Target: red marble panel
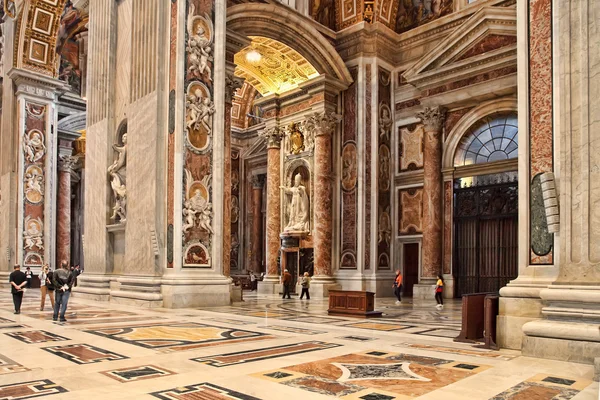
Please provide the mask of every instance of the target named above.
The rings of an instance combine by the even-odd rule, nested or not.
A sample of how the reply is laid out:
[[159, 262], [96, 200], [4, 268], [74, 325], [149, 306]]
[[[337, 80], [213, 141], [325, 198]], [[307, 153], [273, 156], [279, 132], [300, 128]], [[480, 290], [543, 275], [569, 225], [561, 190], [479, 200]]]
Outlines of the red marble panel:
[[517, 36], [490, 34], [485, 37], [479, 41], [456, 59], [456, 61], [462, 60], [494, 50], [504, 47], [512, 45], [517, 43]]
[[423, 232], [423, 188], [410, 188], [412, 189], [400, 190], [399, 195], [398, 226], [398, 236], [420, 234]]
[[452, 238], [453, 216], [453, 186], [452, 181], [446, 181], [444, 184], [444, 234], [443, 241], [444, 239], [443, 272], [445, 274], [451, 274], [452, 256]]
[[324, 101], [325, 97], [324, 93], [318, 93], [311, 97], [311, 98], [304, 101], [287, 106], [281, 108], [280, 112], [280, 116], [286, 116], [294, 114], [311, 108], [316, 103]]
[[417, 99], [413, 99], [402, 102], [396, 103], [395, 108], [396, 111], [398, 111], [412, 107], [416, 106], [421, 104], [419, 100]]
[[444, 122], [444, 140], [446, 139], [452, 130], [464, 115], [475, 107], [468, 107], [461, 109], [447, 112], [445, 121]]
[[[539, 173], [553, 171], [553, 121], [552, 54], [552, 0], [530, 0], [529, 5], [529, 127], [530, 151], [530, 174], [531, 180]], [[553, 260], [553, 251], [544, 256], [538, 256], [531, 250], [530, 264], [551, 264]]]

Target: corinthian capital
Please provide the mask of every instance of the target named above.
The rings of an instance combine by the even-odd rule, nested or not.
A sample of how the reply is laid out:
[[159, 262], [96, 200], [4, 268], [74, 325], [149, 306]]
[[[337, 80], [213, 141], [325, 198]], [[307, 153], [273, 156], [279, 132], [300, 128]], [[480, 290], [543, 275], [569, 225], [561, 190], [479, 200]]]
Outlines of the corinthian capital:
[[427, 131], [433, 131], [440, 132], [445, 118], [445, 114], [446, 110], [442, 107], [437, 106], [435, 107], [427, 107], [421, 112], [416, 115], [422, 120], [422, 121]]
[[242, 87], [243, 83], [243, 79], [237, 77], [232, 73], [227, 73], [226, 75], [225, 100], [227, 103], [231, 103], [235, 94], [236, 90]]
[[342, 119], [341, 115], [336, 114], [332, 112], [330, 113], [320, 112], [322, 113], [315, 113], [311, 116], [306, 119], [303, 124], [305, 130], [315, 136], [328, 135], [332, 135], [334, 131], [336, 126]]
[[267, 148], [280, 148], [281, 140], [284, 136], [284, 132], [277, 126], [266, 128], [261, 132], [259, 132], [259, 136], [265, 139], [267, 143]]
[[73, 156], [63, 155], [65, 156], [60, 156], [58, 160], [58, 167], [59, 171], [66, 172], [73, 172], [75, 168], [76, 168], [79, 162], [79, 157]]

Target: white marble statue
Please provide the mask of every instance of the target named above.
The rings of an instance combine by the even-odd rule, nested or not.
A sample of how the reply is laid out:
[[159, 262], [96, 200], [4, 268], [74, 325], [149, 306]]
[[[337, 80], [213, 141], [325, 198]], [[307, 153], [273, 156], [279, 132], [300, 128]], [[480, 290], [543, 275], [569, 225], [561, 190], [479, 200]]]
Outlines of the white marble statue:
[[288, 223], [284, 229], [284, 232], [308, 232], [310, 229], [310, 225], [309, 221], [310, 217], [309, 206], [309, 200], [306, 193], [306, 189], [302, 184], [302, 178], [300, 174], [297, 174], [294, 179], [294, 187], [289, 187], [281, 186], [280, 188], [284, 191], [286, 195], [291, 195], [291, 200], [288, 204], [287, 210], [289, 218]]
[[44, 250], [43, 241], [43, 222], [40, 217], [35, 218], [37, 219], [32, 219], [31, 216], [27, 216], [25, 220], [25, 230], [23, 233], [23, 238], [25, 242], [24, 249], [31, 249], [35, 246], [40, 250]]
[[197, 224], [199, 228], [212, 234], [214, 233], [212, 226], [212, 205], [202, 194], [201, 189], [195, 189], [192, 195], [190, 197], [190, 192], [193, 185], [200, 183], [206, 189], [207, 193], [210, 180], [210, 175], [203, 178], [201, 182], [194, 181], [191, 172], [186, 169], [186, 188], [187, 197], [184, 201], [182, 213], [184, 218], [184, 223], [182, 227], [183, 233], [186, 233]]
[[188, 23], [187, 21], [188, 40], [186, 50], [188, 54], [188, 72], [193, 74], [198, 77], [203, 76], [206, 72], [208, 80], [212, 81], [212, 76], [208, 63], [213, 60], [211, 43], [210, 38], [211, 32], [206, 30], [211, 28], [210, 20], [194, 15], [195, 7], [192, 3], [189, 8]]
[[125, 132], [122, 136], [123, 145], [114, 144], [113, 149], [118, 153], [116, 158], [112, 165], [108, 169], [109, 177], [114, 199], [113, 212], [111, 219], [119, 222], [123, 224], [126, 220], [127, 190], [126, 191], [125, 176], [125, 171], [122, 170], [126, 167], [127, 151], [127, 135]]
[[381, 104], [380, 108], [379, 123], [379, 127], [380, 137], [384, 140], [388, 140], [390, 137], [393, 121], [391, 117], [391, 110], [387, 104]]
[[209, 136], [212, 132], [212, 117], [216, 110], [213, 104], [208, 97], [203, 97], [203, 93], [200, 89], [196, 89], [194, 93], [188, 95], [187, 102], [187, 109], [188, 107], [190, 117], [186, 125], [188, 130], [192, 129], [197, 131], [203, 125]]
[[24, 134], [23, 139], [23, 148], [25, 155], [26, 160], [31, 163], [33, 163], [39, 160], [45, 155], [46, 149], [44, 142], [44, 137], [42, 133], [38, 131], [34, 130]]

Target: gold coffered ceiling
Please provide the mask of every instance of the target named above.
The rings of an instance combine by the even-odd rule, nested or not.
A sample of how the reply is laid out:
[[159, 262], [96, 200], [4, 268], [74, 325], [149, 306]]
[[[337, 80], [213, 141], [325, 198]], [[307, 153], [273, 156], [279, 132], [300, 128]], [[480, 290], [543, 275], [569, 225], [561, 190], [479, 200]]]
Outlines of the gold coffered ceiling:
[[[263, 96], [282, 93], [296, 87], [301, 83], [320, 75], [313, 66], [301, 55], [295, 50], [280, 42], [268, 38], [252, 36], [251, 45], [241, 50], [235, 57], [235, 62], [237, 66], [235, 74], [244, 79], [258, 91]], [[259, 62], [252, 62], [247, 59], [247, 54], [252, 51], [256, 51], [262, 56]]]

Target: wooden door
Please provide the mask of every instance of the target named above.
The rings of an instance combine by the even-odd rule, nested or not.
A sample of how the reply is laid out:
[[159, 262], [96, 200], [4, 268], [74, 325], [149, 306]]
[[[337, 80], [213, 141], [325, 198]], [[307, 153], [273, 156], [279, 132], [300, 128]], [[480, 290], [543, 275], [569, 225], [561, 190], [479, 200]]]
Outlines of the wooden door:
[[406, 296], [412, 296], [413, 292], [413, 286], [418, 283], [419, 261], [419, 243], [403, 243], [403, 265], [404, 269], [403, 274], [403, 294]]

